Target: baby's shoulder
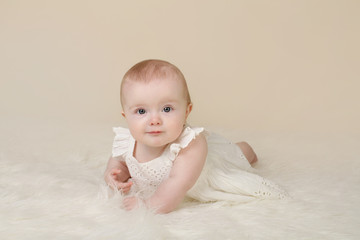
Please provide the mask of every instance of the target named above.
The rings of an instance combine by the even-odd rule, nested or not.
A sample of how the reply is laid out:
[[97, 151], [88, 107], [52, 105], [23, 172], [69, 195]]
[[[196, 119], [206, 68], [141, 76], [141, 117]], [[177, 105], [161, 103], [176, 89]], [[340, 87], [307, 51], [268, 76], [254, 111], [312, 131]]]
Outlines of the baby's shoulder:
[[207, 144], [205, 135], [203, 134], [204, 130], [203, 128], [195, 128], [188, 126], [186, 127], [185, 127], [182, 133], [176, 141], [170, 144], [169, 149], [169, 156], [171, 160], [175, 160], [175, 157], [176, 159], [181, 152], [182, 156], [185, 153], [193, 151], [203, 151], [207, 149]]
[[179, 155], [180, 157], [184, 155], [201, 156], [207, 153], [207, 142], [206, 137], [204, 134], [200, 133], [191, 141], [190, 141], [188, 145], [179, 152]]
[[190, 146], [190, 147], [194, 147], [193, 148], [198, 150], [203, 149], [201, 150], [207, 151], [207, 147], [208, 147], [206, 135], [203, 133], [202, 133], [198, 135], [192, 142]]

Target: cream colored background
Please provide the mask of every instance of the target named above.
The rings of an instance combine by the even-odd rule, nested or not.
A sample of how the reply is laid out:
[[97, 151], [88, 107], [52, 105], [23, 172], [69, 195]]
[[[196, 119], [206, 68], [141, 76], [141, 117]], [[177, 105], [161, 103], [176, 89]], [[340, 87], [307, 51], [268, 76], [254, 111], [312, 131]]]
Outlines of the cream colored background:
[[194, 125], [216, 126], [251, 130], [272, 131], [340, 131], [359, 132], [360, 112], [359, 82], [360, 78], [360, 1], [339, 0], [279, 1], [229, 1], [169, 1], [164, 0], [148, 1], [94, 1], [0, 0], [0, 78], [0, 107], [2, 119], [20, 118], [25, 121], [41, 119], [118, 125], [124, 123], [120, 114], [119, 91], [120, 80], [127, 69], [140, 60], [151, 58], [165, 59], [177, 65], [187, 78], [195, 108], [189, 121]]

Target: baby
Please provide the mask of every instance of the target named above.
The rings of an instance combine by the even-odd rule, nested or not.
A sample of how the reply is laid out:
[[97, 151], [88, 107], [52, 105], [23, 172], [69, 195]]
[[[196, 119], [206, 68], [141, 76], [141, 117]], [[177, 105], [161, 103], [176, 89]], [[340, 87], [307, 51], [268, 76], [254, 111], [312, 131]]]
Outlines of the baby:
[[245, 142], [234, 144], [220, 136], [209, 132], [202, 128], [188, 126], [186, 121], [193, 107], [185, 79], [180, 70], [171, 63], [160, 60], [145, 60], [133, 66], [125, 75], [122, 82], [120, 92], [123, 115], [128, 125], [128, 129], [119, 127], [114, 129], [115, 135], [112, 152], [112, 156], [109, 160], [105, 173], [105, 180], [110, 187], [122, 191], [126, 196], [123, 202], [124, 206], [127, 210], [133, 209], [141, 203], [159, 213], [167, 213], [173, 211], [181, 203], [185, 196], [204, 202], [215, 201], [246, 202], [256, 198], [284, 198], [286, 193], [275, 184], [257, 175], [251, 173], [251, 163], [257, 161], [256, 155], [251, 147]]

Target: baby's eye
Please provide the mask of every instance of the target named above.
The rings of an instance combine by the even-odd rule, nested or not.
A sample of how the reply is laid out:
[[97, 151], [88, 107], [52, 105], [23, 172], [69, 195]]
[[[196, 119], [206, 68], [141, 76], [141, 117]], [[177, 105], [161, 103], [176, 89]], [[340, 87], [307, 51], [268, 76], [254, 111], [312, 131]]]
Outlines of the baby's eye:
[[163, 111], [165, 112], [169, 112], [173, 109], [170, 107], [164, 107]]
[[142, 114], [141, 115], [146, 113], [146, 110], [144, 109], [139, 109], [135, 112], [138, 114]]

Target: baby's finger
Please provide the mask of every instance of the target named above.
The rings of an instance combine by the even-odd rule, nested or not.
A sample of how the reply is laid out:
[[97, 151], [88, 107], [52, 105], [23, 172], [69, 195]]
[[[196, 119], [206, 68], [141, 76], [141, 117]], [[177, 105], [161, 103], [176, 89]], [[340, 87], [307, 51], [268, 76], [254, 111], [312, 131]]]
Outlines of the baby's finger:
[[128, 193], [130, 191], [130, 187], [128, 187], [120, 189], [124, 194]]
[[117, 185], [118, 189], [122, 190], [124, 193], [128, 192], [130, 189], [133, 183], [129, 181], [130, 182], [118, 182]]
[[131, 210], [137, 207], [138, 205], [138, 203], [136, 197], [130, 197], [126, 198], [123, 200], [124, 208], [127, 210]]
[[117, 182], [113, 179], [110, 178], [108, 182], [107, 181], [107, 185], [112, 189], [115, 190], [119, 189], [117, 185]]
[[126, 187], [122, 188], [122, 192], [124, 193], [128, 193], [130, 191], [132, 184], [130, 184]]
[[115, 169], [111, 170], [110, 174], [112, 175], [116, 175], [121, 173], [121, 170], [119, 169]]
[[132, 182], [118, 182], [117, 185], [119, 189], [130, 188], [132, 186]]

